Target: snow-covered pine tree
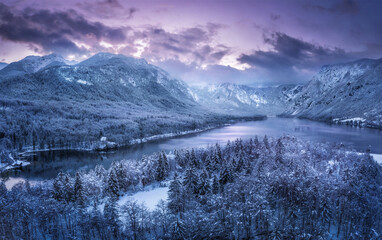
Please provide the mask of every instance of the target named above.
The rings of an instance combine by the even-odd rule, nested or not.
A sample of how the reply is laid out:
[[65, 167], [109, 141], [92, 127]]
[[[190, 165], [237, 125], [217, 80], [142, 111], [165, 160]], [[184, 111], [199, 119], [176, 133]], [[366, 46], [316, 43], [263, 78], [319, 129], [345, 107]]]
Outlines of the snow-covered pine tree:
[[157, 181], [161, 181], [165, 179], [168, 175], [169, 170], [169, 166], [167, 158], [164, 153], [160, 153], [159, 155], [159, 159], [158, 159], [156, 171], [155, 176], [157, 177], [155, 177]]
[[176, 214], [183, 211], [184, 205], [182, 185], [180, 181], [177, 173], [175, 173], [173, 179], [170, 183], [168, 193], [168, 207], [172, 213]]
[[80, 205], [80, 206], [84, 206], [85, 202], [84, 189], [80, 173], [78, 172], [76, 172], [74, 184], [74, 201]]
[[208, 176], [208, 174], [205, 170], [200, 174], [199, 179], [199, 184], [198, 191], [199, 195], [204, 195], [210, 193], [211, 189], [210, 182], [210, 180]]
[[112, 198], [118, 198], [120, 194], [119, 184], [117, 174], [115, 169], [113, 168], [112, 167], [107, 177], [106, 187], [105, 192]]
[[185, 173], [183, 181], [183, 185], [185, 189], [186, 192], [192, 194], [197, 194], [198, 188], [198, 177], [196, 174], [194, 169], [192, 168], [187, 168]]

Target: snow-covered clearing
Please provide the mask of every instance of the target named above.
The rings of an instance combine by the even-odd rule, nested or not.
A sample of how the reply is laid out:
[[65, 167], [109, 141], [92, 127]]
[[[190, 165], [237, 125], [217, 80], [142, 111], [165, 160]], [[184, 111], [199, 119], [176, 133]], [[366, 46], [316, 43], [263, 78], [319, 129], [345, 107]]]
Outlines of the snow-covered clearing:
[[[25, 183], [26, 180], [24, 178], [18, 177], [10, 177], [6, 182], [5, 180], [5, 185], [8, 190], [11, 190], [13, 186], [15, 186], [17, 184], [21, 183]], [[38, 181], [29, 181], [30, 185], [34, 185], [40, 182]]]
[[382, 154], [371, 154], [376, 162], [382, 165]]
[[124, 196], [123, 196], [119, 199], [118, 203], [121, 207], [123, 205], [128, 201], [136, 201], [139, 203], [137, 204], [142, 204], [146, 206], [151, 211], [155, 209], [160, 200], [166, 201], [167, 197], [168, 187], [159, 187], [151, 190], [138, 192], [132, 195], [128, 194]]

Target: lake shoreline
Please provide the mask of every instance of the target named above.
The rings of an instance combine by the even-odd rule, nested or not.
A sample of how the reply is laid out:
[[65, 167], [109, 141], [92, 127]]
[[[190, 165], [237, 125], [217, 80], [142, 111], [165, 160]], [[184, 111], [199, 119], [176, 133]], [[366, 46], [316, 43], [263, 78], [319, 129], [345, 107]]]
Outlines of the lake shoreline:
[[166, 135], [165, 138], [152, 138], [145, 142], [140, 143], [140, 141], [127, 147], [121, 147], [114, 151], [103, 152], [76, 150], [74, 151], [66, 149], [62, 150], [40, 151], [24, 153], [28, 160], [31, 164], [18, 170], [10, 171], [0, 174], [4, 178], [22, 178], [32, 180], [37, 180], [52, 179], [61, 171], [72, 174], [79, 170], [87, 171], [99, 165], [107, 168], [115, 161], [141, 159], [154, 153], [161, 152], [169, 153], [174, 151], [174, 149], [189, 149], [204, 148], [209, 146], [213, 146], [217, 143], [223, 145], [230, 141], [234, 141], [239, 138], [246, 139], [258, 137], [261, 142], [262, 137], [266, 135], [270, 138], [278, 138], [284, 136], [291, 136], [308, 141], [319, 143], [331, 143], [333, 147], [338, 147], [345, 146], [347, 149], [362, 152], [369, 150], [371, 154], [382, 154], [382, 131], [365, 128], [356, 128], [348, 126], [344, 126], [315, 121], [293, 118], [268, 117], [267, 120], [259, 121], [243, 121], [229, 124], [225, 124], [220, 127], [211, 128], [196, 132], [189, 132], [185, 135], [172, 136]]
[[30, 165], [30, 162], [24, 160], [20, 160], [34, 155], [37, 153], [60, 152], [65, 151], [78, 151], [78, 153], [89, 152], [101, 152], [118, 151], [118, 149], [128, 148], [136, 146], [145, 143], [154, 142], [159, 140], [163, 140], [175, 138], [179, 137], [190, 136], [208, 131], [219, 128], [242, 122], [257, 121], [262, 121], [267, 119], [267, 116], [254, 116], [250, 117], [244, 117], [237, 119], [232, 119], [226, 122], [216, 125], [212, 126], [208, 126], [204, 128], [194, 129], [196, 130], [183, 131], [179, 133], [167, 133], [150, 136], [142, 139], [135, 139], [131, 140], [126, 144], [120, 144], [115, 148], [106, 149], [100, 150], [94, 147], [92, 148], [57, 148], [45, 149], [29, 150], [15, 153], [17, 157], [16, 158], [16, 162], [23, 162], [23, 165], [15, 164], [15, 162], [1, 167], [0, 170], [0, 174], [4, 174], [5, 172], [10, 171], [21, 168], [24, 166]]
[[322, 118], [313, 118], [301, 116], [296, 116], [285, 114], [278, 114], [280, 115], [276, 115], [276, 117], [283, 118], [297, 119], [301, 119], [319, 122], [326, 123], [330, 125], [339, 125], [352, 127], [357, 128], [365, 128], [370, 129], [381, 130], [382, 132], [382, 126], [377, 124], [370, 123], [367, 119], [363, 119], [363, 121], [357, 121], [353, 123], [352, 118], [328, 118], [330, 119]]

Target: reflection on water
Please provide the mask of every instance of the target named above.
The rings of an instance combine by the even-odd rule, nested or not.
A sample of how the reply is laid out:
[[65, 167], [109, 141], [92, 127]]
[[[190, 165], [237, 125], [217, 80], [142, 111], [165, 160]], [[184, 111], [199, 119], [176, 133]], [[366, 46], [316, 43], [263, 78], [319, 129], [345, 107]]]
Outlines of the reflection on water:
[[202, 147], [217, 143], [225, 143], [229, 140], [234, 140], [239, 137], [244, 139], [252, 137], [267, 135], [273, 137], [278, 137], [285, 134], [294, 136], [311, 141], [320, 142], [340, 142], [359, 151], [363, 151], [370, 145], [374, 153], [382, 153], [382, 131], [378, 130], [335, 125], [330, 125], [323, 123], [306, 120], [281, 118], [271, 118], [262, 121], [244, 122], [201, 133], [164, 140], [137, 145], [132, 147], [119, 149], [114, 152], [103, 153], [72, 151], [61, 151], [41, 152], [29, 157], [32, 164], [20, 170], [8, 172], [6, 177], [16, 178], [34, 180], [39, 180], [50, 179], [56, 176], [60, 170], [73, 174], [78, 170], [87, 170], [93, 168], [98, 164], [103, 164], [107, 169], [114, 160], [141, 158], [144, 155], [159, 151], [171, 151], [177, 148], [189, 148]]

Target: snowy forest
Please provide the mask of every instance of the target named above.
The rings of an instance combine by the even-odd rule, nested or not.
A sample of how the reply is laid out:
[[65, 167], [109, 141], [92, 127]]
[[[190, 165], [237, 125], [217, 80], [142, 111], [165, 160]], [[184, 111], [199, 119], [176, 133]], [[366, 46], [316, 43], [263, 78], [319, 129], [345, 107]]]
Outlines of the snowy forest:
[[192, 0], [0, 0], [0, 240], [143, 240], [147, 239], [170, 240], [228, 239], [237, 240], [382, 240], [382, 16], [382, 1], [340, 0]]
[[[99, 166], [87, 172], [79, 171], [74, 175], [60, 173], [54, 180], [33, 184], [28, 182], [16, 184], [9, 192], [4, 183], [0, 183], [0, 238], [5, 239], [379, 239], [382, 235], [382, 168], [373, 159], [368, 150], [363, 153], [354, 152], [340, 145], [306, 142], [287, 135], [276, 139], [265, 136], [247, 140], [228, 141], [224, 146], [218, 144], [204, 148], [175, 150], [168, 155], [162, 152], [131, 161], [115, 161], [109, 169]], [[128, 201], [122, 205], [118, 204], [118, 200], [127, 193], [136, 192], [151, 184], [169, 187], [167, 201], [160, 201], [153, 212], [134, 201]]]

